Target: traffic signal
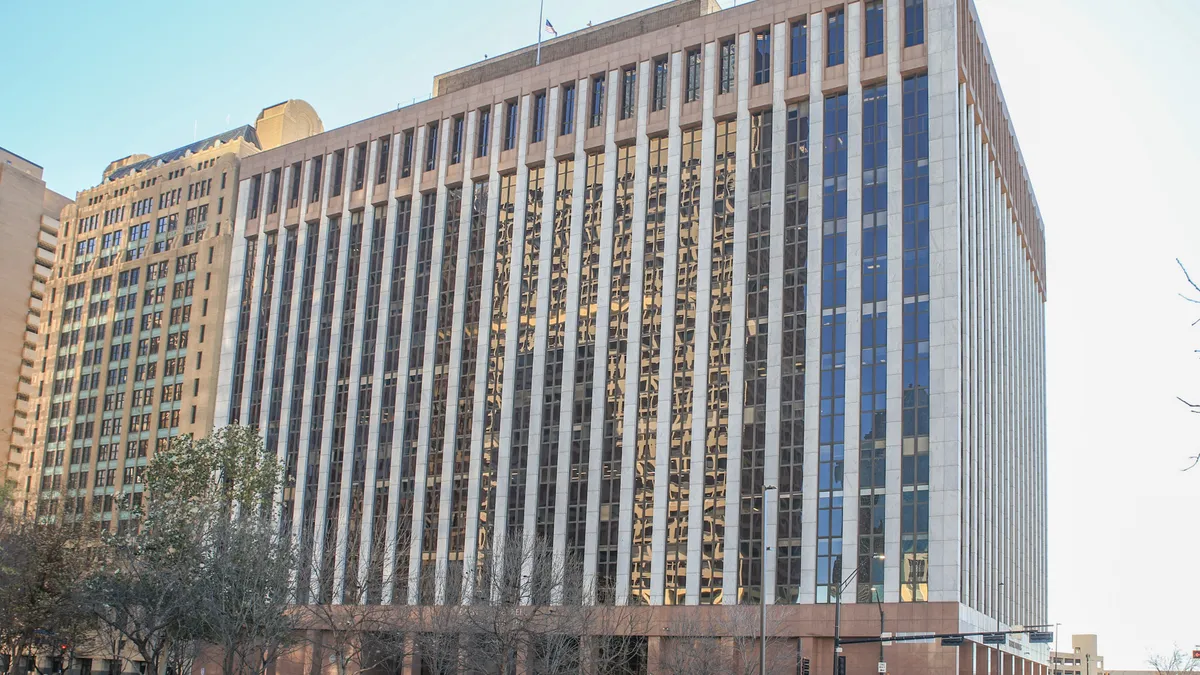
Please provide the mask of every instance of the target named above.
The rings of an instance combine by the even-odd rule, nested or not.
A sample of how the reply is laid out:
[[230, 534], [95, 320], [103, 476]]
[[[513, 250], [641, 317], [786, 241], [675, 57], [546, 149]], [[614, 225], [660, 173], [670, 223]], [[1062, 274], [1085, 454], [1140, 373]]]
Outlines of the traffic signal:
[[1192, 659], [1195, 660], [1200, 660], [1200, 649], [1193, 649], [1192, 652]]
[[846, 675], [847, 673], [846, 657], [841, 655], [837, 656], [837, 675]]
[[811, 675], [810, 664], [810, 660], [807, 658], [803, 658], [801, 671], [802, 675]]

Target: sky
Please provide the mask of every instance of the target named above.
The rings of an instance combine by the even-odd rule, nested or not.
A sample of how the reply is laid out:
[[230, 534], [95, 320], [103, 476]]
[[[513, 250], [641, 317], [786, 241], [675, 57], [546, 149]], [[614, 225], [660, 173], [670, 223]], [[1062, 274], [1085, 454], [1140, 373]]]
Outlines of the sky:
[[[1200, 274], [1200, 229], [1194, 204], [1200, 167], [1200, 136], [1191, 117], [1200, 107], [1200, 83], [1193, 69], [1200, 59], [1200, 1], [1186, 0], [975, 0], [1045, 221], [1049, 264], [1047, 317], [1050, 518], [1049, 609], [1066, 648], [1071, 633], [1097, 633], [1108, 668], [1142, 668], [1149, 653], [1200, 644], [1200, 587], [1195, 578], [1200, 554], [1200, 468], [1184, 473], [1188, 456], [1200, 453], [1200, 415], [1191, 415], [1177, 397], [1200, 402], [1200, 307], [1179, 297], [1188, 290], [1176, 257]], [[99, 182], [106, 163], [133, 153], [156, 154], [242, 124], [252, 124], [260, 109], [289, 98], [307, 99], [331, 129], [429, 97], [433, 75], [533, 43], [537, 36], [538, 4], [533, 0], [425, 2], [283, 0], [179, 2], [0, 2], [0, 42], [7, 56], [0, 77], [0, 145], [44, 166], [49, 187], [69, 196]], [[648, 0], [546, 0], [546, 16], [561, 34], [645, 8]]]

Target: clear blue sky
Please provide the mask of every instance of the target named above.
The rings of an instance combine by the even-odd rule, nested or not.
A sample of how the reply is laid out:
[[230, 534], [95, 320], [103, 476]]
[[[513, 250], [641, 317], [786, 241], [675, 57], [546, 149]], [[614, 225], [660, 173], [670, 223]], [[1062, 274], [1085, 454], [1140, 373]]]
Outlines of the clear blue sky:
[[[1097, 632], [1109, 668], [1142, 668], [1148, 651], [1200, 643], [1200, 586], [1195, 581], [1200, 549], [1200, 470], [1181, 474], [1186, 456], [1200, 452], [1200, 417], [1187, 415], [1175, 395], [1200, 399], [1200, 328], [1189, 325], [1200, 313], [1175, 295], [1185, 287], [1173, 259], [1182, 257], [1200, 272], [1200, 229], [1194, 205], [1200, 164], [1200, 135], [1192, 118], [1200, 106], [1195, 66], [1200, 60], [1200, 2], [1192, 0], [976, 0], [1046, 221], [1049, 257], [1048, 329], [1051, 510], [1050, 617], [1070, 632]], [[0, 37], [7, 59], [0, 77], [0, 145], [45, 166], [49, 185], [66, 195], [97, 183], [107, 162], [134, 152], [159, 153], [205, 136], [252, 121], [260, 108], [288, 98], [307, 99], [331, 129], [428, 96], [433, 75], [531, 43], [537, 34], [537, 0], [388, 3], [262, 0], [258, 2], [0, 2]], [[642, 9], [648, 0], [547, 0], [547, 16], [562, 33]]]

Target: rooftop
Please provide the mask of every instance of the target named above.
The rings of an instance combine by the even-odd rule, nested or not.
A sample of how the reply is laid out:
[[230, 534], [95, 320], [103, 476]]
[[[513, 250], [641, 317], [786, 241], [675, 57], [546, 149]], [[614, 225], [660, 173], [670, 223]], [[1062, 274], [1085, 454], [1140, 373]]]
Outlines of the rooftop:
[[254, 126], [244, 125], [239, 127], [140, 161], [117, 168], [105, 176], [105, 181], [113, 181], [152, 167], [178, 160], [199, 152], [236, 140], [246, 140], [258, 147], [259, 143]]

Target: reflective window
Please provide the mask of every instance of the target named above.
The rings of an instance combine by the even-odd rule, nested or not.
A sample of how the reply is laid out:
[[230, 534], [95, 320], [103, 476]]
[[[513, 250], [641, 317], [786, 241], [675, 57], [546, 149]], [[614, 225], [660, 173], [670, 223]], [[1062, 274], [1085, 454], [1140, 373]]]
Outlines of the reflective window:
[[633, 206], [636, 153], [635, 146], [622, 146], [617, 149], [617, 157], [611, 268], [608, 272], [612, 280], [609, 317], [601, 459], [600, 512], [596, 576], [597, 594], [602, 603], [613, 604], [615, 597], [619, 538], [621, 478], [623, 447], [624, 412], [626, 392], [626, 361], [630, 310], [633, 228]]
[[905, 46], [909, 47], [919, 45], [924, 43], [925, 16], [924, 11], [924, 0], [905, 0], [904, 20], [905, 24]]
[[387, 521], [389, 512], [393, 440], [396, 427], [396, 398], [400, 377], [399, 371], [404, 313], [404, 301], [412, 208], [411, 198], [407, 197], [395, 201], [394, 239], [392, 243], [392, 264], [386, 311], [386, 333], [383, 364], [383, 380], [381, 388], [374, 490], [375, 495], [366, 526], [371, 530], [363, 535], [371, 542], [369, 569], [373, 577], [368, 582], [368, 601], [381, 599], [384, 591], [383, 566], [379, 561], [386, 555], [385, 546], [391, 534], [387, 529]]
[[790, 31], [789, 77], [805, 73], [807, 69], [807, 47], [808, 35], [806, 17], [791, 22]]
[[488, 182], [473, 184], [466, 263], [467, 267], [465, 280], [459, 384], [454, 438], [448, 550], [448, 568], [446, 572], [446, 602], [451, 605], [461, 599], [467, 524], [468, 488], [470, 477], [471, 450], [480, 330], [482, 282], [485, 268], [485, 240], [487, 232]]
[[641, 327], [638, 370], [638, 410], [635, 428], [631, 565], [630, 604], [644, 604], [650, 603], [655, 472], [657, 451], [657, 425], [659, 390], [666, 221], [666, 202], [668, 163], [668, 139], [664, 137], [649, 138], [648, 168], [643, 273], [641, 283], [640, 323]]
[[728, 453], [728, 426], [731, 326], [733, 290], [733, 266], [735, 242], [734, 209], [736, 174], [736, 121], [718, 121], [715, 126], [715, 151], [710, 313], [705, 450], [703, 512], [700, 570], [700, 604], [721, 604], [723, 597], [726, 498], [726, 465]]
[[726, 94], [733, 91], [736, 75], [736, 47], [734, 38], [729, 38], [721, 41], [718, 68], [718, 94]]
[[770, 81], [771, 71], [771, 31], [767, 29], [756, 32], [754, 36], [753, 81], [755, 85], [764, 84]]
[[804, 460], [806, 321], [809, 184], [809, 110], [807, 101], [789, 106], [786, 119], [784, 234], [784, 273], [782, 293], [782, 339], [780, 373], [780, 411], [779, 472], [777, 522], [776, 588], [775, 603], [794, 604], [799, 602], [802, 577], [803, 472]]
[[679, 214], [673, 350], [672, 358], [670, 438], [667, 501], [664, 600], [665, 604], [686, 604], [687, 557], [693, 427], [693, 403], [696, 356], [696, 324], [698, 308], [701, 129], [693, 128], [681, 132], [681, 152]]
[[846, 296], [847, 292], [847, 187], [848, 95], [843, 94], [826, 98], [824, 102], [825, 132], [823, 154], [822, 256], [820, 390], [818, 435], [819, 451], [817, 486], [817, 541], [816, 602], [834, 602], [842, 579], [848, 572], [843, 570], [842, 540], [845, 409]]
[[687, 103], [699, 100], [702, 86], [702, 60], [700, 47], [688, 50], [686, 57], [686, 79], [684, 91], [684, 102]]
[[865, 56], [869, 57], [882, 54], [884, 50], [885, 18], [885, 10], [883, 0], [870, 0], [865, 6]]
[[929, 407], [930, 395], [929, 360], [930, 334], [929, 311], [930, 272], [929, 259], [929, 177], [928, 82], [925, 74], [903, 80], [903, 115], [903, 301], [902, 428], [901, 484], [902, 488], [901, 535], [901, 601], [928, 601], [929, 520]]
[[750, 121], [749, 196], [746, 242], [744, 387], [742, 404], [743, 416], [741, 459], [741, 489], [739, 514], [738, 603], [755, 604], [762, 602], [762, 572], [764, 537], [763, 502], [766, 438], [766, 392], [767, 388], [769, 296], [771, 248], [771, 181], [772, 111], [752, 113]]
[[827, 66], [831, 67], [844, 64], [845, 59], [845, 19], [844, 10], [840, 8], [827, 12]]
[[421, 562], [419, 570], [418, 597], [409, 601], [430, 604], [434, 602], [437, 583], [436, 558], [439, 534], [439, 519], [445, 451], [445, 437], [452, 351], [452, 336], [462, 202], [462, 187], [447, 187], [444, 210], [441, 259], [439, 281], [436, 285], [434, 337], [432, 397], [428, 402], [428, 447], [421, 449], [427, 460], [424, 488], [425, 493], [423, 519], [421, 527]]
[[[571, 438], [571, 464], [569, 475], [566, 536], [568, 560], [582, 560], [586, 541], [587, 510], [591, 440], [594, 369], [593, 365], [597, 350], [597, 313], [599, 309], [599, 290], [602, 271], [600, 258], [604, 159], [604, 153], [588, 154], [583, 195], [578, 317]], [[579, 593], [568, 590], [567, 601], [580, 601]]]
[[884, 588], [883, 566], [885, 515], [887, 395], [887, 142], [887, 86], [881, 85], [863, 90], [862, 191], [862, 236], [860, 355], [859, 485], [857, 598], [859, 602], [882, 601]]

